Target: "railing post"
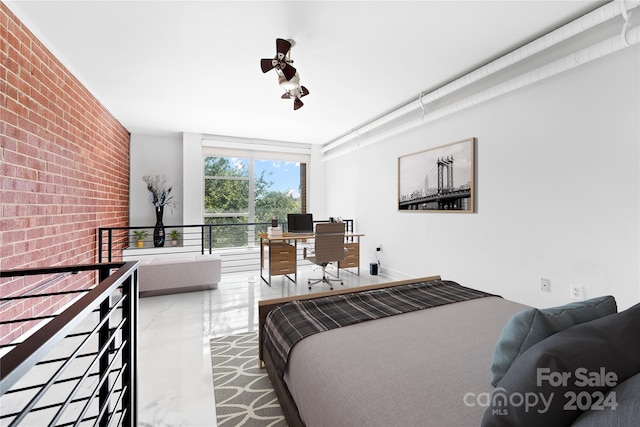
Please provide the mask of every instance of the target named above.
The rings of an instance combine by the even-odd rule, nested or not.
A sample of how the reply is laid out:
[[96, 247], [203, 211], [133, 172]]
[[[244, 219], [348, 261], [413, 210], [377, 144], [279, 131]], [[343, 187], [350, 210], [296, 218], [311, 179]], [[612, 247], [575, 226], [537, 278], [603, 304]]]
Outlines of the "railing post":
[[108, 262], [112, 262], [113, 244], [113, 240], [112, 242], [113, 236], [113, 229], [110, 228], [108, 231]]
[[134, 427], [138, 426], [138, 415], [137, 410], [138, 406], [137, 361], [138, 350], [137, 345], [137, 332], [134, 326], [137, 324], [138, 308], [138, 269], [124, 282], [122, 290], [123, 296], [123, 316], [126, 320], [122, 333], [122, 339], [125, 347], [123, 353], [123, 364], [125, 367], [123, 375], [123, 385], [126, 389], [122, 402], [124, 413], [123, 425]]
[[213, 239], [212, 240], [213, 234], [213, 227], [210, 223], [209, 226], [209, 254], [211, 254], [212, 253]]
[[103, 238], [102, 236], [103, 230], [104, 229], [100, 228], [98, 230], [98, 263], [102, 263], [103, 253], [102, 255]]
[[[99, 373], [98, 378], [102, 379], [107, 376], [107, 380], [103, 381], [98, 394], [99, 408], [105, 407], [109, 408], [109, 384], [108, 378], [109, 374], [109, 351], [105, 351], [99, 361]], [[103, 324], [98, 333], [98, 348], [100, 349], [105, 347], [110, 337], [110, 320]], [[110, 305], [110, 297], [106, 297], [100, 305], [99, 316], [100, 321], [109, 315]], [[99, 282], [101, 282], [109, 276], [109, 270], [105, 268], [99, 268]], [[104, 415], [100, 420], [99, 427], [107, 427], [109, 419]], [[113, 350], [115, 344], [111, 342], [110, 349]], [[111, 413], [108, 408], [106, 413]]]
[[204, 223], [201, 227], [201, 240], [200, 238], [201, 244], [201, 255], [204, 255], [205, 237], [205, 229], [206, 225]]

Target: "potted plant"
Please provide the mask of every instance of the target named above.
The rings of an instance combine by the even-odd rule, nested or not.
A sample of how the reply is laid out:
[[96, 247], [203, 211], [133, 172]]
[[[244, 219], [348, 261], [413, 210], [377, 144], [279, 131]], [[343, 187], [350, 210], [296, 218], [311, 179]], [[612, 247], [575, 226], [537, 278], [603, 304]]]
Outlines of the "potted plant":
[[144, 247], [144, 240], [148, 235], [149, 234], [147, 230], [135, 230], [133, 231], [136, 241], [136, 245], [139, 249]]
[[173, 246], [177, 246], [178, 242], [178, 238], [179, 239], [181, 235], [176, 229], [172, 229], [168, 235], [168, 236], [171, 240], [171, 245]]

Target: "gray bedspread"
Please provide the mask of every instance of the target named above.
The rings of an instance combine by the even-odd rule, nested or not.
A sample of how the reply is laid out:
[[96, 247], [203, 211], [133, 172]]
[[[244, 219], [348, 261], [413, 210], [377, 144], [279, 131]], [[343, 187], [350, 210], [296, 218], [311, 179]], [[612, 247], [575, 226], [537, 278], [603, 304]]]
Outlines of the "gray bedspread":
[[485, 408], [483, 399], [492, 389], [489, 380], [489, 368], [495, 343], [506, 322], [511, 315], [528, 307], [496, 297], [485, 297], [352, 325], [312, 335], [297, 343], [291, 350], [284, 379], [304, 421], [308, 427], [321, 426], [333, 427], [350, 426], [413, 426], [462, 427], [479, 425]]
[[446, 280], [431, 280], [394, 287], [300, 301], [294, 301], [280, 306], [269, 313], [264, 326], [264, 347], [271, 355], [279, 375], [283, 375], [290, 349], [299, 341], [313, 334], [368, 321], [457, 302], [486, 297], [493, 295], [463, 286], [455, 282]]

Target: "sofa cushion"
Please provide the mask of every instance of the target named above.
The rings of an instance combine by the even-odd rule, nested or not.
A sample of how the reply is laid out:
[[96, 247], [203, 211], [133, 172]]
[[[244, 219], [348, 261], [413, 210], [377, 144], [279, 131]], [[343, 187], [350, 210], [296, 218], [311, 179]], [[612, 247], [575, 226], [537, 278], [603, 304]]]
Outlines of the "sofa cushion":
[[624, 311], [580, 324], [557, 333], [534, 345], [516, 359], [493, 394], [491, 404], [485, 412], [482, 422], [482, 427], [515, 426], [568, 426], [580, 416], [583, 408], [574, 400], [571, 406], [572, 398], [580, 397], [580, 402], [597, 399], [599, 393], [606, 393], [612, 388], [640, 372], [640, 303]]
[[530, 309], [522, 311], [512, 316], [505, 326], [496, 344], [490, 371], [492, 385], [497, 386], [514, 361], [530, 347], [555, 333], [561, 331], [577, 324], [596, 319], [603, 316], [615, 313], [617, 309], [615, 299], [611, 296], [604, 296], [583, 301], [575, 302], [561, 306], [542, 309]]

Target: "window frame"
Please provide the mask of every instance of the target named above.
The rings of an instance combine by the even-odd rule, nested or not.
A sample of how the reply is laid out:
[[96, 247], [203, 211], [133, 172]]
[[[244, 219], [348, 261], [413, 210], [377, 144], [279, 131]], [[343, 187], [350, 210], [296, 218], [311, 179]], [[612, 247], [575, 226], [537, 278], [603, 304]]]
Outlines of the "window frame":
[[[209, 137], [202, 140], [203, 149], [202, 154], [203, 182], [201, 199], [203, 218], [204, 223], [207, 218], [235, 217], [246, 216], [249, 225], [255, 223], [255, 160], [268, 160], [300, 163], [301, 174], [304, 173], [304, 177], [300, 176], [300, 200], [302, 213], [306, 213], [308, 207], [307, 202], [309, 198], [309, 165], [311, 157], [311, 145], [270, 141], [257, 141], [249, 142], [245, 140], [234, 138], [226, 138]], [[207, 178], [204, 172], [205, 161], [206, 157], [231, 157], [248, 159], [248, 177], [232, 177], [238, 179], [245, 179], [249, 180], [248, 213], [225, 213], [215, 214], [207, 213], [204, 206], [206, 182]]]

